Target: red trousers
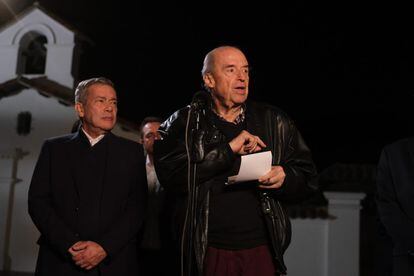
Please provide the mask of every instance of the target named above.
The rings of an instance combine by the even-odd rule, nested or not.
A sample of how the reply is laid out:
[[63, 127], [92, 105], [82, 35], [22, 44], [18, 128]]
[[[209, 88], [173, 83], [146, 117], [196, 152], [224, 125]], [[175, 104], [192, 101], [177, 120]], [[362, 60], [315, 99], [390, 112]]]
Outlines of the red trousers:
[[267, 245], [263, 245], [258, 247], [240, 250], [228, 250], [209, 247], [208, 246], [204, 264], [204, 276], [272, 276], [276, 275], [275, 269], [269, 249]]

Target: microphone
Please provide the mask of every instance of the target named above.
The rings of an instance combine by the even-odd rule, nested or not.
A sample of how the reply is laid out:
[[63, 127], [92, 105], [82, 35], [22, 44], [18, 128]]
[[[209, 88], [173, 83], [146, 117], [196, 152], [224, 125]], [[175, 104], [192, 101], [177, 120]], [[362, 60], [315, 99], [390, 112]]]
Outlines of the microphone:
[[197, 92], [193, 96], [191, 104], [191, 109], [196, 110], [201, 110], [209, 107], [209, 106], [211, 102], [211, 98], [210, 93], [204, 90], [201, 90]]

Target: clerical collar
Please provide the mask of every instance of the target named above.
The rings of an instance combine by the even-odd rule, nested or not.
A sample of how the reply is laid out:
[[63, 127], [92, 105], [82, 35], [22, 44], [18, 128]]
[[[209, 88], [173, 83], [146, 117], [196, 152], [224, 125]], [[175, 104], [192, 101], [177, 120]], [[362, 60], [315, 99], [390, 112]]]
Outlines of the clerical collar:
[[[245, 114], [246, 106], [247, 105], [243, 104], [240, 109], [240, 113], [239, 114], [232, 123], [231, 121], [230, 123], [236, 124], [236, 125], [241, 123], [244, 122], [245, 118]], [[216, 111], [212, 105], [211, 109], [214, 113], [215, 114], [216, 114], [219, 119], [223, 121], [228, 122], [225, 118], [224, 118], [218, 113]]]
[[84, 134], [85, 134], [89, 141], [91, 146], [93, 146], [99, 142], [105, 135], [106, 134], [102, 134], [95, 138], [93, 138], [82, 128], [81, 128]]

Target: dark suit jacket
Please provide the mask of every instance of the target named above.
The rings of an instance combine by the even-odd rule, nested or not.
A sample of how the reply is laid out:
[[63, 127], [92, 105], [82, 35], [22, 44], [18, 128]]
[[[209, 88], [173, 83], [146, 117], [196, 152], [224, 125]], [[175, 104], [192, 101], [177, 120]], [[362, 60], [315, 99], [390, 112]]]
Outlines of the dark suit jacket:
[[[379, 161], [377, 175], [377, 202], [380, 218], [392, 240], [393, 244], [393, 256], [394, 276], [398, 270], [398, 276], [407, 275], [414, 275], [414, 138], [409, 138], [387, 146], [383, 150]], [[412, 264], [405, 263], [407, 261]], [[412, 270], [409, 270], [410, 265]]]
[[[36, 275], [84, 275], [84, 271], [75, 266], [68, 251], [73, 244], [80, 240], [90, 240], [98, 243], [104, 248], [108, 255], [100, 265], [89, 274], [100, 270], [101, 275], [137, 275], [136, 236], [144, 217], [147, 195], [147, 186], [145, 166], [145, 160], [142, 148], [139, 144], [108, 133], [99, 143], [105, 143], [104, 150], [104, 170], [92, 180], [94, 185], [99, 185], [100, 189], [98, 197], [99, 216], [91, 218], [87, 217], [90, 211], [80, 208], [79, 202], [84, 202], [92, 195], [83, 193], [84, 189], [80, 184], [85, 185], [83, 180], [88, 171], [80, 165], [83, 155], [82, 150], [89, 146], [89, 142], [83, 132], [50, 139], [44, 143], [35, 169], [29, 191], [29, 214], [42, 235], [38, 242], [40, 246], [36, 271]], [[80, 225], [78, 221], [90, 221], [94, 223]]]

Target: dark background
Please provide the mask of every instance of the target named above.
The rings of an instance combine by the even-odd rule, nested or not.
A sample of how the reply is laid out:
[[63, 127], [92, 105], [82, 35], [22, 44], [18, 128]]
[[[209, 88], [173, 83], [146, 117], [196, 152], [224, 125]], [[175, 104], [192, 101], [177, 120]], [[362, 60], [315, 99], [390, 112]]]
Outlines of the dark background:
[[[119, 97], [119, 115], [139, 123], [145, 116], [156, 115], [165, 118], [175, 110], [187, 104], [193, 95], [201, 86], [200, 72], [204, 55], [214, 47], [226, 44], [239, 46], [246, 54], [252, 66], [250, 98], [274, 104], [284, 110], [294, 119], [313, 152], [319, 171], [336, 162], [347, 163], [376, 163], [381, 149], [386, 144], [398, 139], [412, 135], [413, 112], [412, 107], [414, 87], [410, 80], [413, 73], [413, 21], [408, 8], [397, 4], [380, 5], [374, 2], [302, 1], [276, 2], [265, 4], [254, 1], [249, 3], [204, 1], [188, 5], [172, 1], [165, 3], [160, 2], [77, 0], [42, 0], [40, 4], [93, 41], [93, 43], [83, 43], [78, 78], [82, 79], [97, 76], [107, 76], [115, 82]], [[26, 0], [1, 0], [0, 5], [0, 24], [14, 17], [11, 11], [18, 13], [33, 2]]]

